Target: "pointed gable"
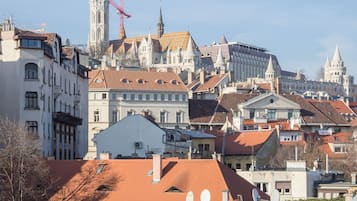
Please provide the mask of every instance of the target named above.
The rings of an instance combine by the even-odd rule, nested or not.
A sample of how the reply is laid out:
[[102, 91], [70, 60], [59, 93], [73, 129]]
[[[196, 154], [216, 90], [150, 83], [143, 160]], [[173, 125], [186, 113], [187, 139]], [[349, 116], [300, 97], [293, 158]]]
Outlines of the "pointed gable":
[[273, 93], [269, 93], [267, 94], [263, 94], [254, 98], [251, 99], [246, 102], [241, 104], [240, 107], [247, 109], [251, 108], [256, 109], [294, 109], [298, 110], [300, 109], [300, 105], [282, 96]]

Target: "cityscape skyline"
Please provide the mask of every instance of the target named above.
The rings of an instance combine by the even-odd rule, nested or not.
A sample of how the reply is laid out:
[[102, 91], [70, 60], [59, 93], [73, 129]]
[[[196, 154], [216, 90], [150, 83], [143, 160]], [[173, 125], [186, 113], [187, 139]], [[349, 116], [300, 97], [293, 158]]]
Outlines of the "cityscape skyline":
[[[166, 32], [190, 31], [194, 39], [199, 46], [212, 44], [214, 41], [219, 42], [221, 36], [225, 35], [228, 41], [237, 41], [265, 48], [277, 56], [280, 64], [284, 70], [294, 71], [301, 69], [309, 79], [315, 79], [319, 68], [324, 64], [327, 56], [332, 57], [336, 44], [340, 48], [342, 57], [347, 67], [349, 73], [356, 77], [357, 73], [352, 71], [353, 67], [357, 65], [357, 58], [353, 57], [357, 49], [357, 37], [357, 27], [351, 26], [357, 19], [353, 9], [357, 4], [353, 1], [346, 1], [342, 4], [334, 1], [294, 2], [287, 2], [275, 0], [268, 2], [249, 2], [228, 0], [223, 3], [218, 3], [212, 0], [204, 1], [200, 0], [192, 2], [187, 0], [176, 2], [159, 1], [141, 2], [137, 0], [125, 1], [125, 10], [133, 16], [125, 21], [126, 34], [129, 37], [156, 33], [156, 24], [158, 20], [160, 5], [162, 6]], [[17, 27], [28, 29], [38, 29], [42, 23], [46, 23], [46, 31], [59, 33], [63, 39], [69, 38], [73, 44], [85, 44], [88, 38], [89, 22], [89, 1], [73, 1], [63, 0], [60, 5], [55, 0], [45, 1], [36, 0], [23, 2], [19, 7], [17, 2], [4, 0], [0, 9], [0, 18], [12, 17]], [[110, 7], [110, 39], [118, 38], [119, 20], [114, 9]], [[53, 12], [52, 6], [56, 6], [57, 12]]]

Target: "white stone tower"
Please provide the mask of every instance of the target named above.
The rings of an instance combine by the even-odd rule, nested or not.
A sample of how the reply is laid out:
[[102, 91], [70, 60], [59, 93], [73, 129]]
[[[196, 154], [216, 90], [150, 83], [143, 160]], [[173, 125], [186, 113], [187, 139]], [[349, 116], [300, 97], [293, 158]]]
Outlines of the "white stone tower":
[[330, 63], [330, 65], [329, 66], [327, 62], [325, 65], [325, 78], [324, 80], [328, 82], [333, 82], [341, 84], [343, 84], [343, 76], [346, 75], [346, 68], [340, 54], [339, 48], [337, 47], [336, 47], [333, 58]]
[[88, 44], [90, 54], [95, 57], [98, 58], [101, 56], [109, 41], [109, 1], [107, 0], [89, 0], [90, 8], [90, 30]]

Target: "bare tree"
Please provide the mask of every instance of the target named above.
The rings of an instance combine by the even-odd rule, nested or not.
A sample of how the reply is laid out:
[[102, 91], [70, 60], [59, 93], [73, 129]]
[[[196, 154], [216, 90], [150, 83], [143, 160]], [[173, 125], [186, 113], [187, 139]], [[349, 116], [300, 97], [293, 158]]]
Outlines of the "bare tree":
[[0, 188], [0, 200], [23, 201], [30, 201], [34, 200], [39, 201], [44, 200], [48, 200], [48, 191], [51, 186], [50, 181], [49, 173], [46, 161], [41, 156], [41, 151], [38, 139], [36, 136], [29, 136], [24, 127], [21, 127], [16, 123], [6, 119], [0, 119]]

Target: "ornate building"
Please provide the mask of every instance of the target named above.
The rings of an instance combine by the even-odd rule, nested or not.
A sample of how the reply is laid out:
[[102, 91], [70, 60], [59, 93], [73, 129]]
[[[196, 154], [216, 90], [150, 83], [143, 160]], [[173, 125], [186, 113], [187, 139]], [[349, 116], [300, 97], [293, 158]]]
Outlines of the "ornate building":
[[220, 43], [215, 43], [212, 45], [199, 47], [202, 54], [202, 66], [208, 71], [216, 71], [231, 72], [232, 76], [232, 82], [236, 82], [247, 81], [247, 78], [254, 77], [263, 78], [265, 74], [268, 64], [270, 56], [271, 58], [275, 76], [285, 75], [283, 70], [282, 72], [277, 59], [274, 55], [268, 53], [266, 49], [238, 42], [228, 42], [226, 38], [223, 35]]
[[41, 144], [44, 157], [53, 157], [56, 159], [68, 159], [81, 158], [87, 153], [87, 135], [88, 81], [87, 68], [80, 64], [80, 53], [78, 49], [70, 46], [62, 46], [62, 41], [60, 36], [55, 33], [42, 33], [18, 29], [10, 20], [6, 20], [0, 27], [0, 70], [1, 98], [0, 112], [1, 116], [6, 117], [22, 125], [26, 126], [28, 133], [39, 138]]

